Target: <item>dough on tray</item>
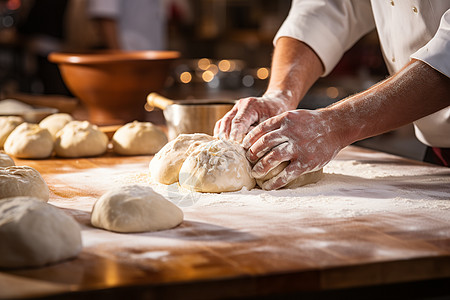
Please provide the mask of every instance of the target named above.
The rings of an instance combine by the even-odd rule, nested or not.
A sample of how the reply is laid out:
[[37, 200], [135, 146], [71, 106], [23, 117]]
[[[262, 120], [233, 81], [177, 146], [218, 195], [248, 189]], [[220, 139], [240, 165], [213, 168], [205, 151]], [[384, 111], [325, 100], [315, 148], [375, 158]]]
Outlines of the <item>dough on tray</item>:
[[45, 128], [41, 128], [38, 124], [22, 123], [13, 130], [6, 140], [4, 145], [4, 149], [6, 153], [19, 158], [38, 159], [49, 157], [52, 153], [53, 149], [53, 139], [49, 131]]
[[150, 122], [143, 122], [133, 121], [135, 122], [128, 123], [118, 129], [115, 133], [112, 138], [113, 151], [118, 154], [123, 155], [149, 155], [157, 153], [168, 141], [166, 136], [162, 130]]
[[24, 122], [24, 118], [17, 116], [1, 116], [0, 119], [0, 149], [2, 149], [7, 138], [14, 129], [19, 125]]
[[0, 152], [0, 167], [5, 167], [14, 166], [15, 164], [14, 160], [8, 155], [4, 153]]
[[82, 243], [80, 229], [79, 225], [73, 218], [51, 205], [43, 202], [36, 198], [32, 197], [14, 197], [0, 200], [0, 267], [11, 268], [38, 267], [68, 259], [77, 256], [82, 248]]
[[148, 186], [138, 185], [130, 185], [126, 186], [121, 186], [111, 190], [102, 195], [95, 203], [92, 210], [91, 218], [91, 222], [93, 226], [111, 231], [128, 233], [129, 232], [140, 232], [166, 230], [178, 226], [183, 220], [183, 213], [181, 209]]
[[38, 171], [31, 167], [27, 166], [11, 166], [9, 167], [0, 168], [0, 203], [4, 197], [5, 198], [20, 196], [28, 196], [37, 198], [44, 202], [49, 201], [49, 189], [46, 183]]
[[48, 129], [54, 139], [56, 139], [56, 135], [58, 131], [62, 129], [66, 124], [72, 121], [73, 121], [73, 117], [69, 114], [65, 113], [57, 113], [48, 116], [42, 120], [39, 124], [40, 127]]
[[88, 157], [101, 155], [106, 152], [109, 140], [106, 134], [99, 130], [97, 126], [92, 124], [87, 121], [71, 121], [58, 131], [56, 140], [55, 141], [55, 152], [57, 156], [64, 157]]

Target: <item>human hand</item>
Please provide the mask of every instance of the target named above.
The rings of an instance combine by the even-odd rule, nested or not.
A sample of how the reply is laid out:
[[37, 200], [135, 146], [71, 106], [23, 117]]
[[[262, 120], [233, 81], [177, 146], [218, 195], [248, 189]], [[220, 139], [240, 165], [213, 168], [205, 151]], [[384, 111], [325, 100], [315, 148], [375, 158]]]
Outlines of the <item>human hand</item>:
[[241, 142], [245, 136], [252, 128], [256, 124], [258, 124], [272, 117], [288, 110], [289, 108], [288, 102], [291, 102], [292, 94], [288, 91], [277, 91], [273, 92], [269, 92], [260, 97], [251, 97], [240, 99], [232, 109], [220, 120], [215, 125], [214, 132], [214, 136], [218, 136], [222, 138]]
[[247, 150], [247, 156], [250, 162], [255, 164], [252, 170], [252, 176], [258, 179], [263, 177], [282, 162], [289, 162], [285, 169], [276, 176], [264, 183], [263, 189], [268, 190], [281, 188], [302, 174], [318, 170], [325, 166], [346, 144], [342, 136], [336, 128], [330, 113], [326, 110], [311, 111], [307, 110], [296, 110], [286, 112], [271, 118], [262, 123], [249, 132], [241, 144]]

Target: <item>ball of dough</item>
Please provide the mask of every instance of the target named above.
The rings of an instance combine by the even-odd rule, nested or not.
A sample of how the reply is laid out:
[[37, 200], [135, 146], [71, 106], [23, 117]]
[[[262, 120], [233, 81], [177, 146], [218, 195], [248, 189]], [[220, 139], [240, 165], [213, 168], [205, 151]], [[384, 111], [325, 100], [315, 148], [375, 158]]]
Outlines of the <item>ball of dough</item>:
[[168, 229], [178, 226], [183, 220], [183, 213], [181, 209], [148, 186], [133, 185], [118, 187], [102, 195], [95, 203], [92, 210], [91, 221], [93, 226], [116, 232], [137, 232], [156, 231]]
[[[323, 169], [303, 174], [296, 178], [291, 181], [286, 185], [282, 188], [289, 188], [291, 189], [318, 182], [319, 180], [323, 178]], [[264, 183], [269, 180], [278, 175], [290, 162], [283, 162], [273, 169], [267, 174], [261, 178], [256, 178], [257, 183], [262, 189], [266, 189]]]
[[7, 154], [3, 153], [0, 152], [0, 167], [5, 167], [14, 166], [15, 164], [14, 160], [9, 156]]
[[151, 178], [157, 182], [168, 185], [177, 182], [180, 169], [183, 163], [190, 153], [197, 148], [201, 144], [215, 140], [215, 138], [209, 135], [197, 133], [198, 134], [181, 134], [175, 139], [168, 143], [154, 156], [149, 165], [151, 176]]
[[62, 129], [65, 125], [71, 121], [73, 121], [73, 119], [71, 115], [66, 113], [56, 113], [58, 114], [53, 114], [48, 116], [42, 120], [39, 124], [40, 127], [48, 129], [54, 139], [56, 139], [56, 135], [58, 131]]
[[24, 122], [24, 119], [20, 117], [16, 116], [7, 116], [5, 117], [0, 117], [0, 149], [2, 149], [7, 138], [14, 129], [19, 125]]
[[47, 158], [52, 154], [53, 148], [53, 139], [50, 133], [47, 129], [43, 128], [36, 124], [26, 123], [22, 123], [13, 130], [5, 142], [4, 149], [6, 153], [21, 158], [34, 159]]
[[38, 198], [42, 201], [47, 202], [49, 199], [49, 190], [46, 183], [38, 171], [28, 166], [9, 166], [11, 167], [0, 168], [0, 199], [11, 197], [24, 196], [28, 196]]
[[71, 121], [58, 132], [55, 142], [55, 154], [61, 157], [88, 157], [101, 155], [106, 152], [109, 140], [105, 133], [99, 130], [97, 126], [92, 124], [87, 121]]
[[166, 136], [163, 131], [156, 126], [149, 122], [142, 122], [134, 121], [134, 122], [126, 124], [116, 131], [112, 138], [113, 151], [118, 154], [123, 155], [149, 155], [157, 153], [168, 141]]
[[245, 155], [245, 151], [239, 144], [229, 141], [217, 139], [203, 144], [198, 147], [187, 157], [182, 166], [179, 173], [179, 181], [182, 187], [199, 192], [204, 192], [215, 193], [237, 191], [245, 187], [249, 190], [255, 186], [255, 181], [251, 174], [251, 166]]
[[82, 244], [80, 228], [77, 222], [71, 217], [51, 205], [32, 197], [15, 197], [0, 200], [0, 267], [9, 268], [38, 267], [68, 259], [77, 256], [82, 248]]

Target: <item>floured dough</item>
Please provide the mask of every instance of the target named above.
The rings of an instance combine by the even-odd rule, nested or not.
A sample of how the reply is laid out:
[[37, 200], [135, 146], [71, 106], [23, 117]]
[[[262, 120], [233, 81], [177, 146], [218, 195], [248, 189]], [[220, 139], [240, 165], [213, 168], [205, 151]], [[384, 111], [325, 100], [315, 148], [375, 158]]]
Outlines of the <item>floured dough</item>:
[[14, 160], [9, 156], [7, 154], [3, 153], [0, 152], [0, 167], [5, 167], [14, 166], [15, 164]]
[[56, 113], [58, 114], [53, 114], [48, 116], [42, 120], [39, 124], [40, 127], [48, 129], [54, 139], [56, 139], [56, 135], [58, 131], [62, 129], [65, 125], [71, 121], [73, 121], [73, 117], [69, 114], [65, 113]]
[[0, 199], [4, 198], [20, 196], [28, 196], [38, 198], [42, 201], [47, 202], [49, 199], [49, 190], [46, 183], [38, 171], [28, 166], [12, 166], [8, 167], [0, 168]]
[[77, 222], [71, 217], [49, 204], [43, 202], [36, 198], [30, 197], [15, 197], [0, 200], [0, 267], [9, 268], [38, 267], [68, 259], [77, 256], [82, 248], [82, 244], [80, 228]]
[[4, 145], [4, 149], [6, 153], [16, 157], [34, 159], [47, 158], [52, 154], [53, 148], [53, 139], [50, 133], [47, 129], [43, 128], [36, 124], [26, 123], [22, 123], [13, 130], [6, 140]]
[[58, 132], [55, 142], [55, 154], [61, 157], [88, 157], [101, 155], [106, 152], [109, 140], [105, 133], [99, 130], [97, 126], [92, 124], [87, 121], [71, 121]]
[[196, 148], [185, 160], [179, 172], [179, 181], [182, 187], [199, 192], [207, 192], [214, 193], [235, 191], [240, 190], [244, 187], [250, 190], [255, 186], [255, 181], [251, 174], [251, 166], [245, 156], [245, 152], [239, 144], [229, 141], [216, 139], [210, 142], [205, 143]]
[[168, 141], [166, 136], [163, 131], [156, 126], [149, 122], [142, 122], [134, 121], [134, 122], [126, 124], [116, 131], [112, 138], [113, 151], [118, 154], [123, 155], [149, 155], [157, 153]]
[[137, 232], [156, 231], [168, 229], [178, 226], [183, 220], [183, 213], [181, 209], [148, 186], [136, 185], [130, 185], [115, 188], [102, 195], [95, 203], [92, 210], [91, 218], [91, 222], [93, 226], [116, 232]]
[[[287, 184], [282, 188], [297, 188], [309, 184], [318, 182], [323, 176], [323, 169], [304, 174], [298, 177]], [[265, 189], [264, 183], [269, 180], [278, 175], [289, 163], [287, 162], [283, 162], [273, 169], [265, 176], [262, 178], [256, 178], [257, 185], [264, 189]]]
[[151, 176], [152, 179], [160, 183], [169, 185], [178, 182], [178, 177], [181, 166], [190, 153], [203, 143], [215, 140], [215, 138], [209, 135], [197, 133], [198, 134], [181, 134], [175, 139], [168, 143], [154, 156], [149, 165]]
[[4, 117], [0, 117], [0, 149], [2, 149], [7, 138], [14, 129], [19, 125], [24, 122], [24, 119], [20, 117], [16, 116], [2, 116]]

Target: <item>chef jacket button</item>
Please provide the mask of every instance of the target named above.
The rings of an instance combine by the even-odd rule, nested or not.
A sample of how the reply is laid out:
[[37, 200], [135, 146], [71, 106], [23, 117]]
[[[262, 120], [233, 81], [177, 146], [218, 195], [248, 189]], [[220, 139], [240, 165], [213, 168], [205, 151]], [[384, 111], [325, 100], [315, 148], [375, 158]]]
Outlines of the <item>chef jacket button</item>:
[[418, 13], [418, 10], [416, 6], [413, 6], [412, 9], [414, 13]]
[[395, 61], [395, 57], [393, 57], [392, 56], [391, 61], [395, 63], [396, 59]]
[[390, 1], [391, 6], [394, 6], [395, 4], [393, 0]]

